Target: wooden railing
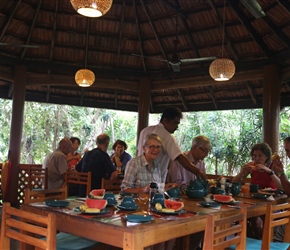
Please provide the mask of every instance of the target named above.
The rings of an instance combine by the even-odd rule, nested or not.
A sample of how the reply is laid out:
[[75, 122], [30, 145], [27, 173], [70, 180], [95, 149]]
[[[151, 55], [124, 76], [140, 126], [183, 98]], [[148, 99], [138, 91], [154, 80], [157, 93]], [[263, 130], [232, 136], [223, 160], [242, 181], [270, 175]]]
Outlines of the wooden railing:
[[[24, 191], [26, 187], [35, 189], [42, 188], [46, 188], [47, 182], [45, 181], [45, 177], [41, 178], [37, 175], [35, 175], [35, 171], [39, 170], [42, 171], [42, 165], [40, 164], [20, 164], [19, 167], [18, 191], [18, 202], [19, 204], [23, 204], [24, 200]], [[2, 191], [1, 187], [2, 169], [2, 164], [0, 164], [0, 202], [2, 205]]]
[[[225, 177], [225, 178], [230, 180], [231, 183], [233, 181], [231, 180], [235, 177], [233, 176], [217, 175], [210, 174], [206, 174], [207, 178], [210, 179], [219, 179], [221, 177]], [[244, 181], [246, 183], [248, 182], [249, 183], [251, 182], [251, 178], [245, 178]]]

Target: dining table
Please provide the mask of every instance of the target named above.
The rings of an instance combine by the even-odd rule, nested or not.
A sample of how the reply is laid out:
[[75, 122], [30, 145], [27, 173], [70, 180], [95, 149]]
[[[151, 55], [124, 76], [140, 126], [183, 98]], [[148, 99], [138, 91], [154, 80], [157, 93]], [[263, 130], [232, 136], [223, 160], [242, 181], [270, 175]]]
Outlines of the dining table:
[[[69, 204], [64, 207], [50, 206], [42, 202], [34, 202], [21, 205], [21, 209], [37, 214], [42, 214], [54, 213], [56, 216], [56, 227], [58, 231], [65, 232], [128, 250], [138, 250], [158, 243], [177, 238], [178, 249], [189, 249], [189, 235], [205, 230], [206, 219], [208, 214], [213, 214], [218, 217], [230, 215], [237, 212], [243, 206], [247, 206], [247, 217], [250, 218], [256, 216], [264, 215], [266, 211], [266, 206], [269, 202], [276, 203], [282, 203], [289, 200], [285, 196], [272, 201], [253, 197], [251, 194], [247, 195], [239, 195], [234, 197], [235, 202], [227, 203], [222, 203], [217, 207], [205, 207], [201, 205], [203, 198], [197, 199], [188, 198], [185, 194], [177, 199], [183, 202], [184, 206], [181, 212], [170, 213], [160, 212], [153, 209], [139, 197], [135, 197], [135, 201], [138, 207], [135, 211], [131, 211], [121, 210], [119, 205], [122, 200], [123, 196], [116, 194], [117, 205], [108, 206], [100, 213], [84, 213], [80, 212], [80, 206], [85, 203], [85, 198], [68, 197]], [[135, 214], [152, 216], [152, 220], [138, 223], [131, 222], [126, 219], [129, 214]]]

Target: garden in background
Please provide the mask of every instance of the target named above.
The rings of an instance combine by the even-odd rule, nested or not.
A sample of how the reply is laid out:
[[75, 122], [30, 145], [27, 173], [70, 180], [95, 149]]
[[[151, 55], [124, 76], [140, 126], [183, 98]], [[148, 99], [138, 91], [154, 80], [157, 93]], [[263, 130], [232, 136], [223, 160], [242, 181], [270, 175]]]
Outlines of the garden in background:
[[[56, 105], [41, 103], [25, 102], [25, 113], [22, 137], [21, 164], [42, 164], [43, 160], [47, 154], [57, 147], [57, 143], [61, 138], [75, 136], [81, 138], [81, 145], [78, 151], [83, 152], [86, 148], [91, 149], [96, 146], [95, 140], [98, 134], [102, 133], [106, 133], [111, 137], [111, 142], [108, 153], [112, 153], [111, 147], [116, 139], [120, 139], [125, 141], [128, 145], [127, 153], [128, 151], [134, 158], [136, 150], [136, 144], [138, 116], [137, 112], [129, 112], [101, 109], [62, 105]], [[212, 144], [212, 151], [205, 160], [207, 169], [207, 173], [225, 175], [234, 175], [239, 171], [240, 167], [251, 160], [249, 155], [250, 149], [253, 144], [262, 142], [261, 136], [262, 132], [262, 109], [250, 109], [246, 110], [211, 111], [203, 112], [183, 112], [184, 117], [181, 121], [179, 128], [174, 134], [184, 152], [190, 149], [192, 140], [196, 135], [204, 135], [208, 137]], [[12, 103], [10, 100], [0, 99], [0, 119], [1, 123], [0, 142], [0, 163], [7, 159], [9, 143]], [[288, 107], [282, 110], [280, 114], [280, 138], [279, 153], [283, 158], [283, 162], [287, 167], [287, 173], [289, 179], [290, 177], [290, 161], [285, 155], [283, 148], [283, 139], [290, 135], [289, 129], [290, 127], [290, 108]], [[153, 125], [158, 123], [160, 118], [160, 114], [150, 114], [149, 120], [149, 124]]]

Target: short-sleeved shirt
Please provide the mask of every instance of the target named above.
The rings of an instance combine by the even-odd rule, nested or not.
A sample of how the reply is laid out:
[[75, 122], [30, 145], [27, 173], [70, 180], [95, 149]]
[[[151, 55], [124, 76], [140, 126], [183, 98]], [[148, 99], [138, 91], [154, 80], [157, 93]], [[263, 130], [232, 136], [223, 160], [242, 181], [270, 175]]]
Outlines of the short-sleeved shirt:
[[157, 134], [161, 139], [162, 143], [162, 149], [157, 159], [157, 160], [160, 165], [161, 174], [162, 182], [165, 182], [168, 170], [168, 167], [170, 159], [173, 161], [181, 154], [182, 154], [182, 151], [179, 146], [174, 136], [164, 128], [164, 124], [160, 123], [159, 124], [152, 126], [147, 127], [142, 130], [139, 137], [138, 145], [137, 150], [138, 148], [138, 155], [142, 155], [143, 153], [143, 148], [142, 148], [147, 135], [151, 133]]
[[134, 158], [128, 162], [126, 168], [124, 177], [123, 181], [121, 185], [121, 190], [123, 191], [127, 189], [128, 188], [137, 188], [144, 187], [152, 182], [159, 183], [161, 182], [161, 178], [159, 169], [159, 165], [157, 161], [153, 161], [152, 169], [150, 170], [148, 167], [148, 163], [144, 155], [142, 155]]
[[[189, 184], [189, 182], [196, 179], [196, 175], [189, 171], [184, 168], [179, 162], [175, 160], [171, 165], [169, 169], [168, 180], [173, 183], [177, 183], [179, 186], [183, 184]], [[184, 154], [188, 159], [191, 162], [195, 164], [195, 165], [201, 172], [206, 173], [206, 171], [205, 164], [203, 160], [200, 160], [196, 162], [192, 155], [191, 151], [188, 151], [184, 152]]]
[[[128, 154], [125, 150], [122, 155], [119, 157], [121, 162], [122, 162], [122, 166], [121, 169], [122, 167], [122, 172], [124, 173], [126, 165], [128, 162], [129, 161], [133, 158], [130, 156], [132, 155]], [[111, 157], [111, 159], [113, 155], [114, 157], [114, 154], [112, 154]]]
[[62, 175], [66, 173], [67, 169], [67, 165], [66, 156], [59, 150], [55, 150], [55, 151], [49, 154], [45, 159], [43, 163], [43, 167], [48, 169], [48, 188], [58, 188], [64, 185], [64, 179]]
[[[96, 189], [100, 189], [101, 187], [102, 178], [106, 178], [109, 179], [111, 175], [116, 169], [113, 165], [110, 158], [108, 154], [99, 148], [96, 148], [92, 150], [87, 152], [83, 157], [76, 167], [77, 172], [91, 172], [92, 174], [91, 186], [91, 190]], [[86, 188], [84, 185], [80, 185], [79, 190], [79, 195], [81, 196], [85, 196], [86, 194]]]

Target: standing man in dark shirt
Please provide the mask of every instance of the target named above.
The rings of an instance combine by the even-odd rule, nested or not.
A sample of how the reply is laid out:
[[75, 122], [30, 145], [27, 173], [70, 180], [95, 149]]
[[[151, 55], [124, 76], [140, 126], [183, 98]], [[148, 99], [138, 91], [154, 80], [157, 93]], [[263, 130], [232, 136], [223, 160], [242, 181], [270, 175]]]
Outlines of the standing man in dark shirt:
[[[96, 189], [101, 189], [101, 184], [102, 178], [117, 179], [117, 173], [116, 169], [113, 165], [109, 156], [107, 152], [110, 140], [110, 137], [106, 134], [100, 134], [97, 138], [96, 143], [97, 147], [92, 150], [87, 152], [83, 157], [76, 167], [77, 172], [92, 172], [91, 190]], [[86, 196], [86, 188], [84, 185], [80, 185], [79, 192], [79, 196]]]

